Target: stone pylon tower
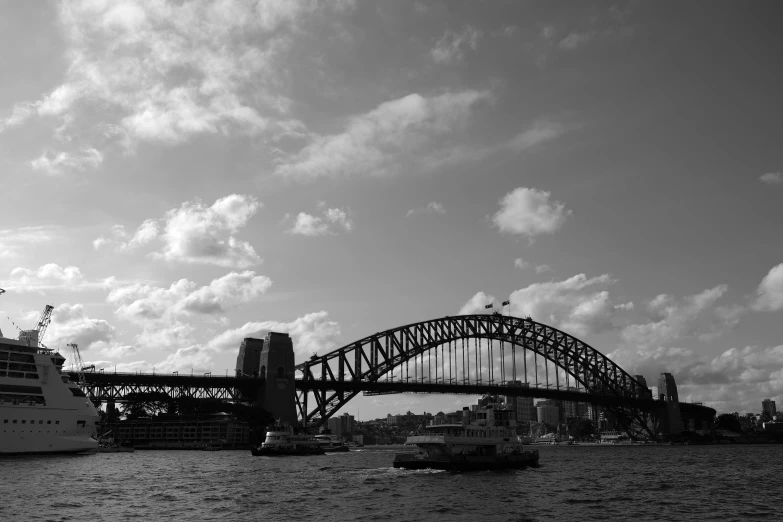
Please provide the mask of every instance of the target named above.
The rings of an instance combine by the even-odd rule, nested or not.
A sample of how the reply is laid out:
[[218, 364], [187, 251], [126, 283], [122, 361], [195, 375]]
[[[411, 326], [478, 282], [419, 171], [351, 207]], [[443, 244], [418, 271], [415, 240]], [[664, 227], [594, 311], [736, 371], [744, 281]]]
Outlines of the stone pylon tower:
[[663, 402], [665, 407], [660, 415], [660, 432], [665, 435], [679, 433], [683, 431], [683, 425], [681, 417], [677, 389], [674, 378], [670, 373], [661, 373], [658, 384], [658, 393], [659, 399]]
[[276, 418], [293, 426], [297, 425], [295, 386], [294, 354], [292, 341], [289, 335], [284, 333], [270, 332], [265, 337], [260, 355], [260, 362], [259, 377], [265, 381], [260, 388], [258, 400], [259, 405], [272, 414]]

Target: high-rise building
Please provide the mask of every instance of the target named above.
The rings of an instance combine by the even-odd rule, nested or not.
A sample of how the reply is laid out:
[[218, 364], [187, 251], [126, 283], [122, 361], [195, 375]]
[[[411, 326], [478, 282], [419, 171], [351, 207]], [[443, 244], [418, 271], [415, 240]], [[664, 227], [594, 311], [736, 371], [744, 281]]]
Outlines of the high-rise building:
[[776, 415], [776, 402], [773, 400], [767, 399], [762, 400], [762, 414], [767, 413], [774, 419]]
[[331, 434], [339, 438], [343, 436], [342, 425], [341, 419], [338, 417], [330, 417], [327, 422], [328, 429], [330, 430]]
[[340, 418], [341, 425], [341, 429], [342, 433], [346, 435], [352, 433], [353, 431], [354, 417], [345, 412]]
[[560, 409], [558, 406], [551, 404], [551, 401], [540, 401], [536, 406], [538, 422], [555, 425], [559, 423], [560, 415]]
[[[518, 423], [523, 422], [537, 422], [537, 412], [534, 403], [534, 399], [531, 397], [505, 396], [503, 401], [505, 405], [515, 411], [516, 415], [516, 419]], [[529, 383], [523, 383], [520, 381], [510, 381], [506, 383], [509, 386], [529, 387]]]

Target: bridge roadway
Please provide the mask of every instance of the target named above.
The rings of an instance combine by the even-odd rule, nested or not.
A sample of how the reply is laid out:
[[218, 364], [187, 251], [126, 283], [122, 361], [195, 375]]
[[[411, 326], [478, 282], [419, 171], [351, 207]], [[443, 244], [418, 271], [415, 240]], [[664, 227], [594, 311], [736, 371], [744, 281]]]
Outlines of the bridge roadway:
[[[256, 397], [263, 380], [256, 378], [240, 378], [232, 376], [193, 375], [134, 373], [115, 373], [89, 372], [83, 373], [88, 395], [95, 401], [125, 402], [127, 396], [137, 393], [163, 393], [175, 399], [184, 397], [233, 401], [250, 400]], [[296, 390], [318, 391], [325, 390], [348, 393], [359, 392], [376, 395], [404, 393], [481, 395], [485, 394], [539, 398], [588, 403], [603, 406], [622, 406], [652, 409], [660, 402], [652, 399], [631, 399], [610, 395], [591, 394], [578, 391], [541, 387], [508, 386], [488, 383], [479, 384], [421, 383], [398, 381], [328, 381], [295, 379]], [[680, 402], [680, 410], [683, 415], [696, 418], [713, 418], [716, 410], [698, 404]], [[69, 372], [71, 379], [78, 382], [79, 373]]]

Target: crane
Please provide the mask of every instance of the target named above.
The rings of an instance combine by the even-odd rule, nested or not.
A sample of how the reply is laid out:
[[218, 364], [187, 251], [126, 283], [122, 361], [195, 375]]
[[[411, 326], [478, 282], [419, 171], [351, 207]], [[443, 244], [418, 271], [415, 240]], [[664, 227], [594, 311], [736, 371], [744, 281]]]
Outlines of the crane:
[[51, 317], [54, 307], [51, 305], [46, 305], [41, 315], [37, 324], [38, 336], [38, 341], [41, 342], [47, 328], [51, 321]]

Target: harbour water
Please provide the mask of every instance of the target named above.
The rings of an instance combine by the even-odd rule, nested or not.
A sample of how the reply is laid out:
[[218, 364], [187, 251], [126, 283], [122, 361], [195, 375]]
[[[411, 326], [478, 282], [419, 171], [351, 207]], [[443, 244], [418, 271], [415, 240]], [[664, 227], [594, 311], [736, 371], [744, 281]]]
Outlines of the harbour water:
[[504, 520], [512, 521], [571, 520], [722, 520], [779, 519], [777, 508], [783, 486], [783, 445], [719, 446], [537, 446], [541, 455], [541, 467], [513, 471], [457, 473], [392, 469], [395, 450], [369, 449], [311, 457], [251, 457], [248, 451], [144, 451], [76, 456], [16, 457], [0, 459], [0, 521], [57, 520], [217, 520], [226, 521], [277, 520]]

